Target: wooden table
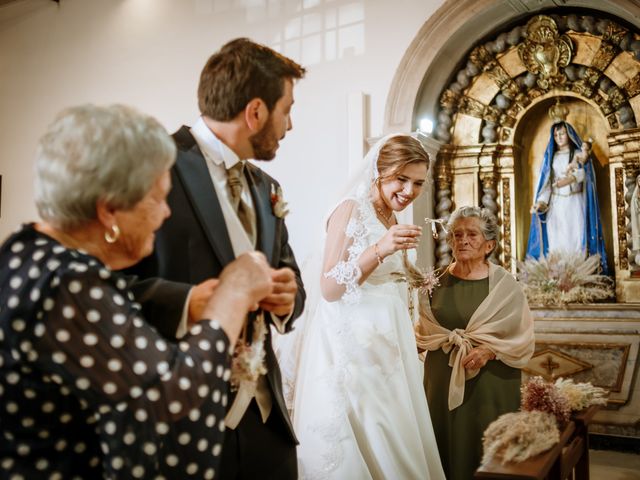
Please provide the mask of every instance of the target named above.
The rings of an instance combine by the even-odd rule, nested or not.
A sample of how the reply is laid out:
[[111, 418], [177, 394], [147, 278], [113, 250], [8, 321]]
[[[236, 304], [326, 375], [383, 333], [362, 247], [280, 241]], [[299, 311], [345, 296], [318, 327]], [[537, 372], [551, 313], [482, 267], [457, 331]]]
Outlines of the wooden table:
[[559, 442], [549, 450], [520, 463], [510, 463], [505, 465], [494, 459], [480, 466], [474, 475], [475, 479], [543, 480], [564, 480], [571, 477], [573, 471], [575, 474], [575, 480], [589, 480], [589, 455], [588, 426], [597, 410], [598, 406], [592, 406], [573, 416], [571, 420], [561, 433]]
[[[576, 450], [580, 452], [580, 455], [572, 465], [575, 465], [575, 480], [588, 480], [590, 475], [589, 470], [589, 448], [588, 427], [599, 408], [596, 404], [572, 416], [576, 426], [576, 431], [574, 440], [579, 439], [581, 444], [576, 446]], [[565, 472], [565, 474], [562, 478], [566, 478], [570, 472], [570, 469], [569, 472]]]

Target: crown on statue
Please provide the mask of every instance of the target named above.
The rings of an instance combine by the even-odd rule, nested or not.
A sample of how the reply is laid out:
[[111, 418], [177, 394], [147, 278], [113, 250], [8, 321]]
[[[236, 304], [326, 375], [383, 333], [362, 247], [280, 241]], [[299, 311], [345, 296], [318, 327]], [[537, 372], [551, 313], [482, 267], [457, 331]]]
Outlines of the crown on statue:
[[549, 110], [548, 114], [554, 124], [565, 121], [568, 115], [569, 111], [566, 105], [562, 104], [559, 98], [557, 98], [555, 103]]

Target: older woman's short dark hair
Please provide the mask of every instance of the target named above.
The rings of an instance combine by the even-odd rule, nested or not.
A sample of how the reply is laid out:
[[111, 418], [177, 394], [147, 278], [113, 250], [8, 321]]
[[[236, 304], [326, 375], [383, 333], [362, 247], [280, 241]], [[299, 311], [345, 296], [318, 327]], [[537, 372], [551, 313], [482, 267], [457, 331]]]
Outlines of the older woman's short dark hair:
[[483, 236], [487, 241], [491, 240], [495, 240], [497, 246], [497, 241], [499, 230], [496, 216], [486, 208], [467, 206], [456, 209], [450, 216], [447, 226], [447, 241], [450, 246], [452, 246], [453, 238], [453, 230], [457, 222], [463, 218], [477, 218], [480, 222], [481, 229]]
[[158, 121], [129, 107], [121, 105], [106, 106], [84, 105], [66, 109], [59, 114], [39, 141], [35, 165], [35, 199], [38, 212], [43, 219], [62, 229], [72, 228], [96, 219], [96, 204], [99, 199], [105, 201], [114, 208], [130, 209], [148, 193], [159, 175], [171, 167], [176, 158], [176, 148], [173, 140]]

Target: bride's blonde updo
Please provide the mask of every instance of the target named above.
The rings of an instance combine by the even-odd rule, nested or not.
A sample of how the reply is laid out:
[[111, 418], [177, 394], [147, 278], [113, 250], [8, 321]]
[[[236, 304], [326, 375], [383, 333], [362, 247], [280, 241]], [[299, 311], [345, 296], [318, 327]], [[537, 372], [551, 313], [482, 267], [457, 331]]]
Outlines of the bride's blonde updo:
[[420, 141], [408, 135], [397, 135], [388, 139], [381, 148], [378, 156], [377, 167], [379, 174], [378, 181], [384, 181], [393, 178], [406, 166], [417, 163], [425, 163], [428, 170], [430, 160]]

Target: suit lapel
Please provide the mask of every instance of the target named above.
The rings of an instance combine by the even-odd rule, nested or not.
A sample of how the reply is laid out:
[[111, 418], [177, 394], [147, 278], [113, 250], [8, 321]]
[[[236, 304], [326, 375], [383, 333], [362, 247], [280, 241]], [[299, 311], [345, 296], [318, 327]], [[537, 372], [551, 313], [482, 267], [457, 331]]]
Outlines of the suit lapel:
[[272, 209], [270, 193], [271, 183], [266, 181], [265, 177], [259, 174], [259, 170], [251, 164], [247, 163], [246, 174], [248, 184], [250, 188], [256, 214], [257, 228], [258, 234], [256, 247], [265, 254], [269, 263], [272, 264], [274, 251], [276, 224], [277, 219], [273, 213]]
[[224, 266], [235, 258], [222, 211], [204, 157], [195, 143], [189, 150], [181, 152], [179, 160], [176, 164], [176, 169], [184, 184], [186, 192], [190, 199], [195, 212], [215, 253]]

